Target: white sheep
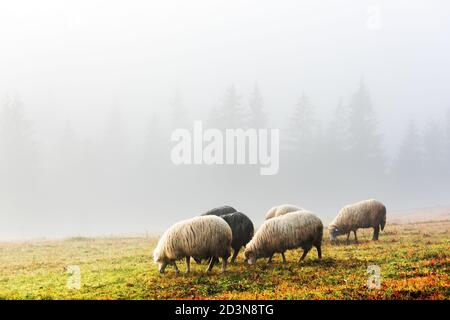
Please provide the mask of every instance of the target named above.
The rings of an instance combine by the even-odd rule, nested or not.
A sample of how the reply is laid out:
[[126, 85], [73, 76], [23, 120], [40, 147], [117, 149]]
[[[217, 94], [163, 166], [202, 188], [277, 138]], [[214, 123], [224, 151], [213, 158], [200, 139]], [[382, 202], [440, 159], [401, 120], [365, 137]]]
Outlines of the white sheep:
[[[304, 210], [303, 208], [293, 205], [287, 204], [282, 204], [284, 205], [275, 206], [270, 209], [266, 214], [265, 219], [268, 220], [272, 218], [284, 215], [288, 213], [297, 211]], [[281, 254], [284, 262], [286, 260], [283, 252]], [[270, 255], [268, 262], [272, 262], [273, 254], [271, 257]]]
[[331, 241], [336, 240], [336, 236], [343, 234], [347, 234], [347, 243], [349, 240], [350, 234], [353, 230], [355, 238], [355, 242], [357, 242], [357, 236], [356, 231], [360, 228], [374, 228], [373, 240], [378, 240], [380, 228], [383, 230], [386, 223], [386, 207], [380, 202], [373, 199], [362, 201], [343, 207], [333, 221], [328, 227]]
[[[226, 221], [219, 217], [215, 216], [200, 216], [179, 222], [170, 227], [161, 237], [153, 253], [154, 260], [159, 266], [159, 272], [163, 273], [167, 265], [173, 265], [177, 273], [179, 272], [175, 261], [186, 257], [186, 273], [190, 273], [190, 256], [199, 259], [210, 257], [222, 258], [222, 272], [225, 272], [228, 258], [231, 254], [232, 231]], [[212, 258], [207, 270], [209, 273], [212, 269], [214, 264]]]
[[[248, 244], [244, 252], [245, 257], [249, 264], [254, 264], [259, 257], [271, 257], [275, 252], [283, 253], [287, 250], [299, 248], [303, 248], [303, 253], [300, 258], [299, 262], [303, 260], [311, 248], [315, 246], [317, 250], [319, 259], [321, 259], [321, 247], [323, 232], [323, 225], [320, 219], [311, 212], [303, 210], [289, 213], [282, 216], [276, 217], [265, 221], [263, 225], [259, 228], [252, 240]], [[287, 262], [286, 261], [283, 254], [283, 263]]]

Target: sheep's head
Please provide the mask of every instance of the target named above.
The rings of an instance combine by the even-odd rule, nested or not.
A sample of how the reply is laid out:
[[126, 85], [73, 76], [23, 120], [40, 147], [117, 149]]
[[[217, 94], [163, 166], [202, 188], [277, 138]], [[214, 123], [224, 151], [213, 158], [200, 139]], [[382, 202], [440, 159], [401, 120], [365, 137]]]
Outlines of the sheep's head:
[[164, 273], [165, 269], [169, 262], [164, 256], [160, 254], [160, 252], [157, 247], [154, 252], [153, 254], [154, 262], [158, 264], [158, 270], [160, 273]]
[[164, 273], [165, 271], [165, 269], [168, 263], [164, 261], [163, 262], [159, 262], [158, 265], [158, 270], [160, 273]]
[[256, 263], [257, 257], [257, 256], [254, 251], [247, 249], [246, 248], [244, 252], [245, 260], [247, 261], [249, 265], [252, 265]]
[[331, 241], [335, 241], [337, 236], [340, 234], [339, 231], [339, 230], [335, 225], [334, 227], [333, 225], [329, 227], [330, 242]]

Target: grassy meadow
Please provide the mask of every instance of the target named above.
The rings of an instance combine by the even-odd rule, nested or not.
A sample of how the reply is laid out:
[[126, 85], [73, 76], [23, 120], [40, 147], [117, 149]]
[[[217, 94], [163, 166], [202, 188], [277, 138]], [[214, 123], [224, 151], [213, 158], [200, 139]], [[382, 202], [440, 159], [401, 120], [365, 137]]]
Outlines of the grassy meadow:
[[[450, 220], [421, 223], [399, 224], [388, 224], [377, 242], [370, 241], [372, 230], [359, 230], [359, 244], [345, 244], [345, 235], [337, 245], [331, 245], [328, 241], [328, 234], [324, 235], [323, 259], [318, 262], [316, 250], [312, 249], [305, 260], [299, 265], [300, 250], [292, 250], [286, 256], [289, 263], [282, 265], [280, 255], [276, 255], [272, 264], [267, 264], [265, 259], [258, 260], [257, 265], [251, 267], [244, 263], [242, 251], [235, 265], [230, 265], [226, 274], [220, 274], [220, 267], [216, 266], [211, 274], [205, 274], [206, 264], [198, 265], [192, 260], [191, 264], [192, 272], [186, 275], [184, 261], [178, 263], [181, 273], [177, 275], [169, 265], [164, 275], [159, 274], [150, 256], [158, 238], [150, 237], [72, 238], [61, 240], [45, 240], [25, 242], [0, 242], [0, 299], [450, 299]], [[368, 289], [368, 265], [378, 265], [381, 269], [381, 287], [377, 289]], [[68, 272], [69, 265], [77, 265], [80, 269], [81, 285], [80, 289], [68, 289], [67, 284], [71, 276]]]

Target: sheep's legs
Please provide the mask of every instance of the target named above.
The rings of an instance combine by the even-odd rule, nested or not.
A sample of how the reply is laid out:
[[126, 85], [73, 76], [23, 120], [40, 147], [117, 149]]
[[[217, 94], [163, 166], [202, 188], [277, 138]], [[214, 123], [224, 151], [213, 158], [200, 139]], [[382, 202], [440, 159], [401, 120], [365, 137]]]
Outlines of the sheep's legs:
[[374, 228], [373, 240], [376, 240], [374, 241], [378, 240], [380, 228], [381, 227], [377, 226]]
[[355, 243], [357, 243], [358, 242], [356, 230], [352, 231], [354, 232], [355, 239]]
[[186, 259], [186, 273], [190, 273], [190, 256], [187, 256]]
[[227, 258], [223, 257], [222, 258], [222, 267], [221, 271], [222, 273], [226, 272], [227, 262]]
[[163, 262], [159, 270], [160, 273], [164, 273], [167, 265], [168, 264], [164, 262], [164, 264]]
[[348, 231], [347, 236], [346, 243], [349, 244], [350, 231], [349, 233]]
[[321, 247], [322, 246], [318, 245], [316, 247], [318, 255], [318, 259], [322, 259]]
[[235, 250], [234, 249], [233, 255], [231, 259], [231, 263], [234, 264], [237, 256], [239, 252], [239, 249]]
[[[272, 259], [274, 254], [271, 254], [267, 262], [268, 263], [272, 263]], [[286, 259], [283, 251], [281, 254], [282, 255], [283, 263], [286, 263]]]
[[304, 249], [302, 256], [300, 258], [299, 262], [303, 261], [310, 250], [310, 248], [304, 248], [303, 251]]
[[214, 257], [211, 257], [209, 265], [207, 269], [207, 272], [211, 272], [212, 269], [215, 263], [215, 261]]
[[179, 270], [177, 266], [175, 261], [173, 261], [172, 264], [174, 268], [176, 273], [179, 273]]

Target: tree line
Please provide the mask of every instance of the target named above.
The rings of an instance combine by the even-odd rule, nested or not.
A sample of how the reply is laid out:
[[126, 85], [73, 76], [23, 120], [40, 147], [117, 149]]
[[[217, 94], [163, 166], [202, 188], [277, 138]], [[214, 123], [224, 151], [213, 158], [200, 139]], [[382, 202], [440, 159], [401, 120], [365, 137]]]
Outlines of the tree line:
[[[331, 216], [336, 206], [362, 198], [377, 197], [397, 208], [410, 208], [434, 204], [447, 204], [450, 184], [450, 108], [439, 121], [431, 120], [421, 127], [413, 118], [409, 122], [394, 157], [389, 157], [384, 149], [386, 136], [380, 129], [380, 123], [368, 89], [362, 81], [348, 101], [341, 100], [337, 103], [330, 121], [325, 121], [319, 117], [318, 108], [306, 94], [300, 94], [297, 104], [293, 106], [286, 126], [281, 129], [280, 174], [269, 177], [261, 177], [253, 166], [174, 166], [170, 160], [171, 141], [169, 136], [174, 128], [184, 127], [191, 128], [193, 119], [179, 91], [170, 104], [171, 114], [170, 125], [164, 125], [157, 113], [149, 118], [144, 143], [136, 147], [126, 133], [123, 110], [113, 107], [107, 117], [104, 135], [95, 140], [80, 139], [69, 119], [50, 154], [42, 148], [32, 121], [19, 97], [4, 98], [0, 105], [0, 215], [5, 218], [26, 217], [25, 212], [47, 213], [54, 212], [54, 217], [62, 217], [80, 225], [99, 217], [108, 218], [115, 211], [118, 221], [131, 212], [137, 217], [149, 219], [149, 212], [163, 212], [168, 219], [222, 204], [237, 204], [256, 214], [275, 204], [289, 202], [326, 211]], [[234, 85], [227, 88], [220, 103], [211, 110], [205, 121], [209, 128], [270, 128], [270, 110], [265, 106], [262, 92], [256, 84], [249, 97], [242, 97]]]

